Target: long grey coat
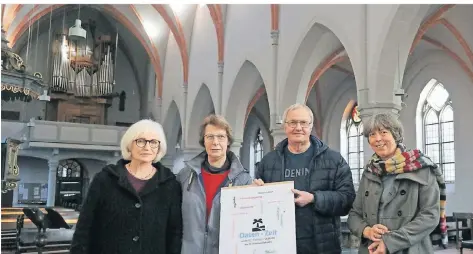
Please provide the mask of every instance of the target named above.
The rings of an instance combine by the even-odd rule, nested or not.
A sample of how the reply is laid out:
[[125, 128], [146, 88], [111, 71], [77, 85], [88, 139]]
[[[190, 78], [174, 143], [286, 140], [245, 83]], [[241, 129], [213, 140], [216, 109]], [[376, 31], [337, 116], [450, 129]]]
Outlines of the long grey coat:
[[[212, 208], [208, 220], [206, 224], [206, 197], [202, 182], [201, 167], [207, 153], [203, 152], [186, 163], [186, 167], [179, 172], [177, 178], [181, 184], [183, 197], [182, 204], [183, 232], [182, 247], [181, 254], [219, 254], [220, 213], [220, 191], [218, 191], [213, 200]], [[248, 185], [253, 182], [248, 172], [243, 167], [239, 160], [232, 152], [228, 152], [227, 156], [231, 155], [231, 163], [229, 175], [222, 187], [235, 186]]]
[[384, 224], [391, 232], [384, 234], [382, 238], [390, 254], [398, 253], [401, 254], [430, 254], [434, 252], [429, 235], [435, 228], [439, 222], [440, 214], [440, 193], [438, 184], [435, 177], [430, 168], [424, 168], [413, 172], [398, 174], [395, 178], [393, 185], [394, 194], [387, 200], [384, 211], [382, 211], [383, 216], [379, 218], [379, 205], [383, 187], [381, 178], [374, 174], [365, 170], [362, 177], [358, 192], [348, 219], [348, 227], [353, 234], [362, 239], [360, 244], [359, 251], [360, 254], [369, 253], [367, 247], [373, 242], [361, 236], [365, 226], [372, 226], [376, 224]]

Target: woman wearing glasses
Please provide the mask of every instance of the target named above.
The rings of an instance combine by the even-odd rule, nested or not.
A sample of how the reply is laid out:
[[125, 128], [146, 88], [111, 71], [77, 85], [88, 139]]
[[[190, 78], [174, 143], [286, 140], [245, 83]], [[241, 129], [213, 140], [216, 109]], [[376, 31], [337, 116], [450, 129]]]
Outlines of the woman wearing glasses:
[[251, 178], [247, 170], [245, 170], [236, 155], [228, 149], [231, 145], [233, 141], [232, 130], [228, 123], [222, 116], [210, 115], [204, 121], [200, 129], [200, 137], [199, 142], [205, 149], [204, 151], [186, 163], [186, 167], [181, 170], [178, 175], [178, 179], [181, 183], [183, 200], [182, 206], [183, 226], [184, 224], [183, 232], [182, 254], [192, 254], [196, 253], [211, 254], [219, 254], [219, 248], [220, 204], [220, 189], [223, 187], [245, 185], [251, 184]]
[[72, 242], [70, 254], [100, 253], [157, 254], [181, 254], [182, 224], [181, 206], [182, 196], [180, 186], [173, 173], [159, 162], [166, 152], [166, 139], [162, 128], [160, 124], [150, 120], [142, 120], [130, 126], [121, 139], [121, 148], [122, 158], [114, 165], [108, 165], [100, 172], [96, 174], [89, 188], [87, 196], [79, 216]]

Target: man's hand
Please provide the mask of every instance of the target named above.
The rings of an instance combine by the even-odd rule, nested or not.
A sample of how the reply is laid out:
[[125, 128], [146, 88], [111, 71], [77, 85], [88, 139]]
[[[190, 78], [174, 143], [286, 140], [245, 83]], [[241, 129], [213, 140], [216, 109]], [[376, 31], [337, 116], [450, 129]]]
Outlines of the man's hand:
[[371, 227], [366, 227], [363, 231], [363, 236], [368, 239], [374, 241], [374, 242], [381, 241], [381, 236], [389, 231], [387, 227], [381, 224], [376, 224]]
[[381, 240], [382, 241], [373, 242], [368, 248], [370, 254], [386, 254], [386, 247], [383, 241]]
[[254, 179], [252, 185], [255, 186], [262, 186], [264, 185], [264, 181], [260, 179]]
[[297, 195], [297, 196], [294, 201], [298, 206], [303, 207], [310, 203], [312, 203], [314, 200], [314, 195], [308, 192], [302, 191], [296, 189], [292, 189], [292, 192]]

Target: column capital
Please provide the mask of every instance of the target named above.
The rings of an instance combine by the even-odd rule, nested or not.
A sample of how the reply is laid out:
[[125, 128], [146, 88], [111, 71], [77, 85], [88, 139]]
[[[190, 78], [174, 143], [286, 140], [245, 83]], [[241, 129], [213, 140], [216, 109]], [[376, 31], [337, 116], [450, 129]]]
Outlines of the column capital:
[[272, 45], [278, 45], [279, 35], [279, 30], [273, 30], [271, 31]]
[[224, 66], [224, 62], [222, 61], [220, 61], [217, 63], [218, 67], [218, 73], [223, 73]]
[[387, 112], [392, 113], [398, 117], [400, 112], [402, 108], [400, 104], [394, 103], [370, 103], [372, 104], [364, 105], [359, 105], [358, 108], [360, 112], [360, 116], [362, 120], [363, 121], [367, 121], [365, 120], [377, 113]]
[[279, 127], [280, 125], [277, 126], [280, 128], [273, 129], [271, 130], [271, 134], [273, 138], [274, 143], [273, 146], [275, 147], [283, 140], [287, 138], [287, 136], [284, 130], [280, 127]]
[[188, 87], [188, 86], [187, 82], [184, 82], [182, 86], [182, 87], [184, 91], [184, 93], [187, 93]]
[[182, 154], [183, 154], [184, 161], [188, 161], [199, 154], [203, 151], [204, 151], [204, 148], [199, 146], [195, 146], [197, 147], [187, 147], [182, 150]]
[[57, 171], [57, 168], [59, 164], [59, 160], [56, 158], [50, 158], [48, 161], [49, 172], [50, 171]]
[[242, 146], [242, 142], [243, 143], [241, 139], [235, 139], [232, 144], [229, 148], [230, 152], [231, 150], [238, 158], [242, 157], [240, 155], [240, 150]]

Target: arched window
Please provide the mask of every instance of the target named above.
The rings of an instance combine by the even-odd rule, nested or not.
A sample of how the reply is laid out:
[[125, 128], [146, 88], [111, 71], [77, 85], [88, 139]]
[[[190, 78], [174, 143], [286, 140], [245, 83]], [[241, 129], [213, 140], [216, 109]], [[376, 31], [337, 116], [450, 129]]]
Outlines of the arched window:
[[423, 143], [425, 153], [442, 169], [446, 183], [455, 183], [455, 167], [454, 144], [454, 113], [451, 100], [448, 92], [440, 82], [436, 81], [435, 82], [428, 93], [422, 108], [423, 118]]
[[262, 159], [264, 154], [263, 149], [263, 138], [262, 134], [261, 129], [258, 129], [256, 137], [253, 144], [254, 148], [254, 162], [256, 166]]
[[61, 163], [58, 165], [57, 172], [57, 177], [62, 178], [81, 178], [82, 176], [82, 171], [81, 167], [77, 161], [73, 160], [64, 160], [59, 162]]
[[65, 207], [70, 208], [74, 208], [82, 203], [83, 183], [84, 185], [83, 176], [83, 169], [79, 163], [76, 160], [70, 159], [60, 161], [60, 162], [57, 168], [56, 197], [56, 205]]
[[346, 131], [345, 129], [347, 139], [341, 142], [347, 142], [347, 156], [345, 157], [351, 169], [353, 181], [356, 189], [357, 189], [361, 178], [364, 166], [364, 161], [363, 138], [363, 124], [362, 124], [357, 105], [355, 104], [352, 110], [350, 115], [347, 119], [346, 126]]

